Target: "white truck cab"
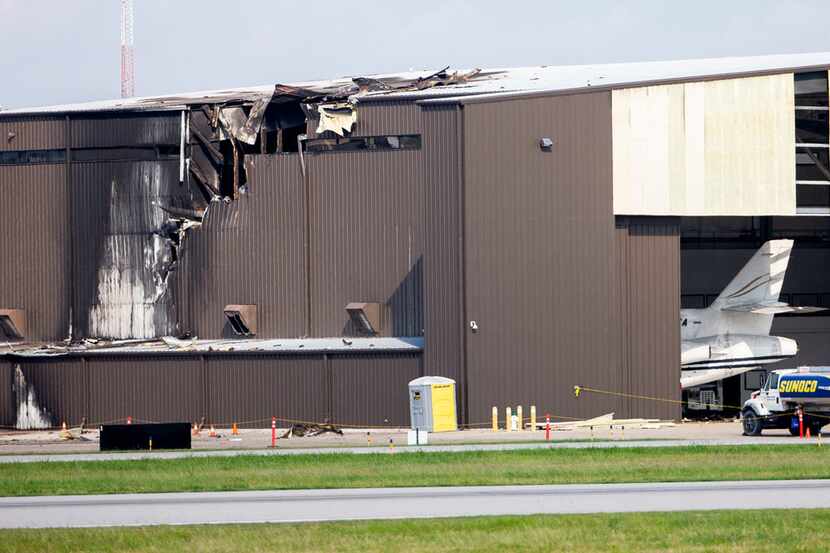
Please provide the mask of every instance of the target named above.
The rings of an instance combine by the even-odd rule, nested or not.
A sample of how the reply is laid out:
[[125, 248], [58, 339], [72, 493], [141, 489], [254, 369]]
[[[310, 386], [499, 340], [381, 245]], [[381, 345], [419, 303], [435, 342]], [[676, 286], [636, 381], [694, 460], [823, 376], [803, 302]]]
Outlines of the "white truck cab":
[[777, 370], [770, 372], [762, 388], [751, 395], [750, 399], [745, 402], [742, 411], [743, 434], [757, 436], [765, 429], [773, 428], [788, 429], [792, 435], [799, 435], [799, 412], [801, 413], [804, 429], [809, 428], [813, 435], [818, 435], [822, 426], [830, 422], [830, 367], [800, 367], [796, 369]]

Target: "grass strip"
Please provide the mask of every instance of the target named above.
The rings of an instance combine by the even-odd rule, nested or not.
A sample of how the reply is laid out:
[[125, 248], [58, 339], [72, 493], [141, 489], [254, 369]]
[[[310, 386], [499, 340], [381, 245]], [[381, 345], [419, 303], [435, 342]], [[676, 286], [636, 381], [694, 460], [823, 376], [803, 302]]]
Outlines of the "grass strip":
[[133, 528], [15, 530], [0, 532], [3, 551], [18, 553], [41, 552], [163, 552], [197, 551], [204, 553], [231, 551], [262, 552], [333, 552], [350, 553], [427, 551], [478, 552], [532, 551], [629, 552], [676, 551], [718, 553], [723, 552], [754, 553], [792, 551], [817, 552], [830, 550], [830, 546], [822, 530], [830, 524], [830, 510], [758, 510], [594, 515], [554, 515], [333, 523], [184, 526], [169, 526]]
[[717, 480], [830, 478], [830, 448], [789, 445], [760, 445], [756, 446], [708, 446], [618, 449], [561, 449], [448, 453], [340, 454], [275, 456], [252, 456], [145, 460], [57, 462], [5, 464], [0, 467], [0, 496], [11, 496], [195, 491], [432, 486], [698, 481]]

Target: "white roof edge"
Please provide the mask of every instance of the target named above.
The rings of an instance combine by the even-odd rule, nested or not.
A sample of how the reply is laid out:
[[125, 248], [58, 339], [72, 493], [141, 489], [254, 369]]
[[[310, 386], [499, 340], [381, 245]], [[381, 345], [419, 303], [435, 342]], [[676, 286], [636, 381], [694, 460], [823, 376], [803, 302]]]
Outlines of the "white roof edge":
[[[622, 63], [524, 67], [484, 69], [480, 75], [466, 82], [421, 90], [375, 91], [361, 97], [369, 101], [383, 98], [434, 101], [455, 101], [473, 96], [484, 101], [508, 94], [524, 93], [528, 94], [583, 89], [599, 87], [629, 86], [633, 84], [673, 80], [693, 80], [720, 76], [772, 72], [786, 72], [797, 69], [830, 67], [830, 52], [809, 53]], [[259, 86], [169, 95], [6, 110], [0, 112], [0, 116], [46, 115], [54, 113], [170, 109], [182, 108], [186, 104], [200, 101], [243, 98], [270, 93], [275, 85]], [[351, 76], [338, 79], [289, 83], [284, 86], [323, 91], [351, 83]], [[413, 79], [431, 74], [426, 70], [422, 71], [365, 76], [377, 79]]]

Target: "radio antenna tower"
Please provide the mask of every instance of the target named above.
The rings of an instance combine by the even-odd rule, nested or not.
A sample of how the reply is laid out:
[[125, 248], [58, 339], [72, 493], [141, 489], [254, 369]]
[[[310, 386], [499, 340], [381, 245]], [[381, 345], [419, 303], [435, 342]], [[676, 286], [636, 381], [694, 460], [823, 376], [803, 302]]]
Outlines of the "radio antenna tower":
[[134, 17], [133, 0], [121, 0], [121, 98], [133, 97], [135, 93], [134, 68]]

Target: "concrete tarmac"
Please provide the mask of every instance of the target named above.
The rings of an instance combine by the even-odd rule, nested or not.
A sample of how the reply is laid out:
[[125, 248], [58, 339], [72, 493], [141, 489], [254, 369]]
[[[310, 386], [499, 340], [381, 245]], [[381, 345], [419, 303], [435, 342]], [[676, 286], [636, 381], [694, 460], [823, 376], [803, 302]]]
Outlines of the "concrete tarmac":
[[21, 528], [167, 525], [176, 524], [264, 523], [449, 517], [495, 515], [514, 515], [750, 509], [772, 505], [779, 509], [808, 508], [830, 508], [830, 480], [779, 481], [771, 481], [629, 484], [395, 488], [242, 492], [223, 492], [0, 498], [0, 528]]

